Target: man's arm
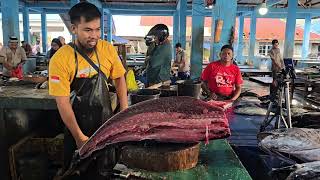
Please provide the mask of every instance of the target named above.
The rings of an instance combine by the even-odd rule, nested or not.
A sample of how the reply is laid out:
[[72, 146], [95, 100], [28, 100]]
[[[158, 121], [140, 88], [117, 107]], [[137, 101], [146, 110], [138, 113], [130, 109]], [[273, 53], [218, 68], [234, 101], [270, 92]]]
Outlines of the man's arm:
[[76, 120], [76, 118], [73, 110], [71, 105], [69, 96], [56, 96], [55, 98], [60, 115], [64, 123], [71, 133], [76, 142], [78, 148], [80, 148], [88, 139], [89, 138], [85, 135], [84, 135], [79, 126]]
[[122, 76], [114, 80], [115, 84], [116, 92], [119, 99], [120, 105], [120, 109], [121, 111], [126, 109], [127, 107], [128, 109], [128, 102], [127, 93], [127, 89], [125, 80], [124, 76]]
[[231, 100], [235, 101], [240, 95], [241, 94], [241, 90], [242, 86], [240, 84], [236, 84], [235, 87], [236, 88], [233, 96], [231, 99]]

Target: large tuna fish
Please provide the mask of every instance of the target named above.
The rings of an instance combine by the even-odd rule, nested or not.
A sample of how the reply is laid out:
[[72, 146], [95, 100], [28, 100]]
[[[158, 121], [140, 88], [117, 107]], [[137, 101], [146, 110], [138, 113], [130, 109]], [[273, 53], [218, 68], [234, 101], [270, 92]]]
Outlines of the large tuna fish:
[[81, 147], [78, 152], [81, 160], [82, 159], [87, 157], [95, 151], [103, 148], [108, 145], [123, 142], [132, 141], [153, 140], [161, 142], [186, 143], [190, 143], [202, 141], [207, 141], [211, 139], [227, 138], [230, 134], [229, 126], [223, 107], [227, 104], [214, 101], [205, 102], [191, 97], [166, 97], [163, 98], [145, 101], [134, 105], [112, 117], [100, 127], [88, 141], [88, 142]]

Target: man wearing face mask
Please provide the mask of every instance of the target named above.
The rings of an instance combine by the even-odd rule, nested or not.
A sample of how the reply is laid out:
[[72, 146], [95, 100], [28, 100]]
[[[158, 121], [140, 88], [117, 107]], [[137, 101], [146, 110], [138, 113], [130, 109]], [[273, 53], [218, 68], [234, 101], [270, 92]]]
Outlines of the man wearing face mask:
[[9, 39], [9, 44], [7, 47], [3, 47], [0, 51], [0, 63], [4, 64], [3, 65], [3, 75], [6, 76], [10, 77], [12, 75], [12, 71], [14, 71], [19, 65], [20, 64], [27, 60], [26, 52], [25, 51], [22, 47], [18, 46], [18, 38], [14, 36], [11, 36]]
[[239, 96], [241, 92], [241, 86], [243, 82], [242, 76], [239, 67], [233, 63], [233, 49], [231, 45], [224, 45], [221, 49], [220, 56], [220, 60], [212, 62], [205, 68], [201, 76], [201, 80], [203, 81], [202, 88], [210, 97], [211, 99], [218, 100], [236, 100]]
[[[146, 66], [146, 74], [148, 86], [149, 86], [169, 80], [170, 80], [171, 59], [172, 59], [171, 49], [171, 45], [169, 40], [167, 39], [169, 35], [169, 31], [167, 26], [163, 24], [157, 24], [150, 30], [147, 36], [153, 36], [154, 38], [154, 42], [155, 46], [152, 49], [148, 48], [148, 50], [150, 49]], [[152, 45], [152, 42], [146, 42], [147, 45], [150, 46]]]
[[[81, 2], [72, 7], [69, 12], [72, 33], [76, 35], [76, 39], [72, 44], [66, 45], [61, 47], [50, 60], [49, 69], [49, 94], [55, 97], [58, 109], [61, 117], [66, 127], [64, 142], [64, 167], [68, 168], [75, 150], [82, 147], [93, 133], [109, 118], [113, 115], [111, 105], [107, 83], [108, 78], [114, 81], [117, 94], [120, 104], [120, 110], [124, 110], [128, 107], [127, 96], [127, 89], [124, 76], [125, 70], [114, 47], [108, 42], [100, 39], [100, 24], [101, 14], [98, 8], [93, 4], [86, 2]], [[99, 176], [102, 172], [100, 171], [101, 165], [105, 156], [96, 159], [96, 165], [88, 171], [92, 170], [95, 176], [85, 175], [85, 178], [100, 179], [95, 175]]]

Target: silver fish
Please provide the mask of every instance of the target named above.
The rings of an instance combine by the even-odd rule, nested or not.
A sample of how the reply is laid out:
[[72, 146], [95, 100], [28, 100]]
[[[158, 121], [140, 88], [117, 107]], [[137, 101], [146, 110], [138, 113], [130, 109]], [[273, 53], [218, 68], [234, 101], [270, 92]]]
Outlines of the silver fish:
[[289, 129], [280, 129], [274, 130], [267, 132], [263, 132], [258, 134], [258, 139], [260, 140], [259, 147], [264, 150], [270, 153], [275, 154], [287, 161], [292, 163], [295, 158], [303, 162], [320, 161], [320, 129], [296, 128], [291, 128]]
[[[320, 161], [316, 161], [312, 162], [299, 164], [295, 164], [290, 166], [279, 168], [273, 169], [272, 173], [274, 177], [275, 176], [279, 178], [276, 179], [296, 180], [315, 180], [320, 179]], [[281, 177], [282, 175], [282, 179]]]

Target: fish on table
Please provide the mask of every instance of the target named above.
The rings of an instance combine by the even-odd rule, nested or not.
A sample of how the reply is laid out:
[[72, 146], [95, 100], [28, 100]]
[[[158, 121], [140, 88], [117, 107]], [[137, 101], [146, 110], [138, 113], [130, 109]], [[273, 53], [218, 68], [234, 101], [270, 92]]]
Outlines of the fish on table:
[[298, 128], [290, 128], [288, 129], [278, 129], [266, 132], [262, 132], [258, 134], [259, 143], [259, 147], [269, 153], [274, 154], [279, 157], [289, 162], [305, 162], [320, 161], [320, 129]]

